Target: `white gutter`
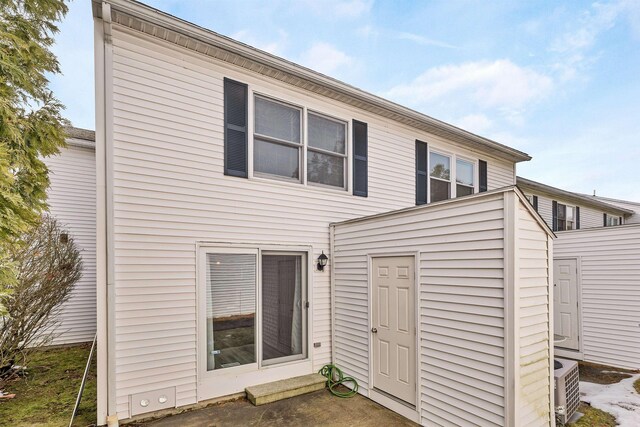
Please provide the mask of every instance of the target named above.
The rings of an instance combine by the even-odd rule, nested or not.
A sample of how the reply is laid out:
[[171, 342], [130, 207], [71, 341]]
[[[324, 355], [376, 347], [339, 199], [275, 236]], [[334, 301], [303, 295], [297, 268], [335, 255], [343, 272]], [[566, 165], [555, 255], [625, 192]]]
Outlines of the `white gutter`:
[[66, 140], [66, 144], [69, 146], [73, 146], [83, 148], [95, 149], [95, 142], [79, 139], [74, 138], [70, 138]]
[[96, 281], [97, 290], [97, 335], [98, 339], [97, 366], [97, 425], [118, 426], [115, 381], [115, 335], [113, 265], [113, 243], [112, 169], [112, 129], [113, 125], [112, 90], [112, 66], [111, 19], [110, 5], [105, 2], [99, 4], [104, 19], [94, 19], [96, 118], [95, 146], [96, 152]]

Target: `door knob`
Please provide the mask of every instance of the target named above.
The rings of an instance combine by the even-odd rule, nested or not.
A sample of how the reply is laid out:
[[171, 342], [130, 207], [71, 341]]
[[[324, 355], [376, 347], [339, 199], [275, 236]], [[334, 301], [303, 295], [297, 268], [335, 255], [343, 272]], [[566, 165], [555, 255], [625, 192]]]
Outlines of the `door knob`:
[[372, 334], [373, 333], [377, 333], [377, 327], [376, 329], [375, 327], [371, 329]]

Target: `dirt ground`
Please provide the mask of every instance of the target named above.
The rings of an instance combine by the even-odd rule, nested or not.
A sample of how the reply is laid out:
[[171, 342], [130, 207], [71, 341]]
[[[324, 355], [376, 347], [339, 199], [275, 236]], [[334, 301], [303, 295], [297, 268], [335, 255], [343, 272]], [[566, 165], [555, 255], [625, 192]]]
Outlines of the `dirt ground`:
[[607, 366], [595, 364], [587, 362], [579, 362], [579, 371], [580, 381], [590, 382], [600, 384], [612, 384], [617, 383], [624, 379], [629, 378], [634, 374], [640, 373], [640, 371], [629, 370], [620, 368], [614, 368]]

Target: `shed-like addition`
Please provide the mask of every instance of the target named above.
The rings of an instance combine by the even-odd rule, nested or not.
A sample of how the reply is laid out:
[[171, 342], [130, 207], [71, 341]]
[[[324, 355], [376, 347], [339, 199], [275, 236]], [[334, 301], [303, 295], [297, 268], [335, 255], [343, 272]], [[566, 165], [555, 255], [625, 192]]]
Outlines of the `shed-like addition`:
[[551, 269], [553, 234], [517, 188], [511, 187], [468, 197], [332, 224], [333, 282], [333, 361], [358, 380], [360, 393], [424, 425], [452, 425], [539, 426], [552, 424], [552, 373], [550, 361], [553, 356], [550, 333], [551, 315]]

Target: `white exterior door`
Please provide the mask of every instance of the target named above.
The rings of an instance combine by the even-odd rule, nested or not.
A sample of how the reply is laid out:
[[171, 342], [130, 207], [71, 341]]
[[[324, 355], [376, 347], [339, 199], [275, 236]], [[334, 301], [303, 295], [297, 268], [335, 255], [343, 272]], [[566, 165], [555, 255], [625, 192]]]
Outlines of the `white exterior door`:
[[413, 405], [416, 404], [416, 354], [415, 298], [415, 259], [411, 256], [373, 258], [372, 267], [372, 344], [373, 386], [377, 389]]
[[554, 334], [562, 336], [567, 338], [557, 346], [560, 347], [575, 350], [579, 350], [579, 323], [578, 300], [577, 271], [577, 263], [576, 259], [562, 259], [560, 260], [554, 260]]

